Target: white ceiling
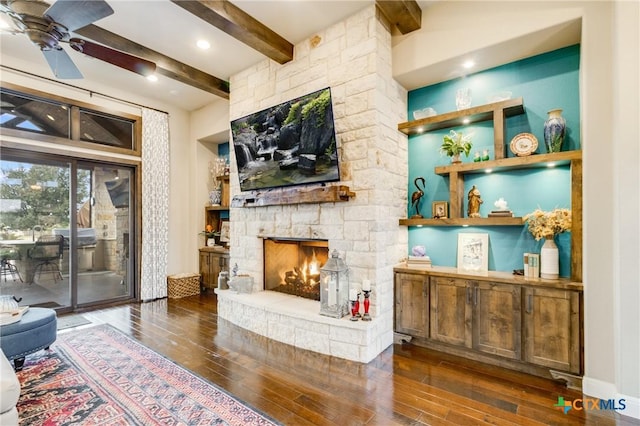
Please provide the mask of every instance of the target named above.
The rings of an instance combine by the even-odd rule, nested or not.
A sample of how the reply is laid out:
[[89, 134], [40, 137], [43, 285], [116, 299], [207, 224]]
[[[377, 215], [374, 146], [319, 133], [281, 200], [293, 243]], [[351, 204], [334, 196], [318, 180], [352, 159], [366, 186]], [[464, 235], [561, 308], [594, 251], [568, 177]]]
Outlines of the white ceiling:
[[[116, 13], [94, 23], [98, 26], [228, 82], [230, 76], [265, 59], [261, 54], [167, 0], [107, 0]], [[297, 43], [373, 4], [373, 0], [339, 1], [298, 0], [262, 1], [234, 0], [234, 4], [293, 44]], [[151, 83], [140, 76], [74, 51], [64, 44], [65, 49], [83, 74], [84, 80], [64, 80], [69, 84], [95, 90], [91, 85], [92, 81], [174, 105], [190, 111], [198, 108], [220, 98], [214, 95], [162, 76], [156, 83]], [[0, 60], [2, 64], [49, 78], [54, 77], [39, 49], [29, 41], [25, 35], [2, 33], [0, 37]], [[200, 39], [210, 40], [211, 48], [205, 52], [197, 48], [195, 42]]]
[[[107, 0], [114, 10], [114, 14], [96, 22], [96, 25], [228, 82], [230, 76], [265, 59], [261, 54], [167, 0]], [[294, 45], [373, 4], [375, 0], [231, 0], [234, 4]], [[80, 80], [65, 80], [65, 82], [92, 91], [106, 93], [103, 88], [116, 88], [123, 94], [133, 94], [143, 99], [154, 99], [163, 104], [174, 105], [190, 112], [222, 98], [163, 76], [154, 84], [138, 75], [74, 51], [65, 45], [67, 51], [85, 77]], [[490, 50], [486, 48], [479, 69], [485, 69], [577, 42], [580, 36], [580, 26], [578, 22], [568, 26], [560, 25], [550, 33], [549, 29], [494, 45]], [[54, 77], [39, 49], [22, 34], [0, 33], [0, 64], [52, 79]], [[459, 58], [451, 58], [424, 68], [417, 68], [408, 73], [399, 72], [394, 77], [409, 90], [452, 78], [451, 70], [458, 66]], [[437, 8], [447, 3], [439, 1], [419, 0], [423, 15], [423, 25], [435, 26], [431, 16], [438, 16]], [[196, 47], [196, 41], [203, 38], [209, 40], [212, 47], [204, 52]], [[402, 49], [397, 43], [405, 37], [394, 33], [394, 49]], [[470, 4], [466, 10], [472, 19], [476, 11]], [[8, 70], [0, 67], [0, 73]], [[453, 4], [463, 8], [459, 2]]]

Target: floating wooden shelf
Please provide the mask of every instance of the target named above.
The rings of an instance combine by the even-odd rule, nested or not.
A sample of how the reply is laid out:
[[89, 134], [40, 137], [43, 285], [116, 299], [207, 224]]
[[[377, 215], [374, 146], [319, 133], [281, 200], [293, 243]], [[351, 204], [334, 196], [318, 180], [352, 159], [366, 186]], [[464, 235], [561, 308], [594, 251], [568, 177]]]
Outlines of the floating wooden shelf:
[[227, 206], [216, 205], [214, 206], [206, 206], [205, 209], [207, 211], [225, 211], [229, 210], [229, 207]]
[[350, 190], [348, 186], [339, 185], [335, 186], [331, 186], [308, 188], [299, 187], [291, 188], [278, 188], [261, 191], [252, 191], [234, 196], [231, 203], [231, 207], [254, 207], [276, 205], [303, 204], [327, 202], [344, 202], [355, 196], [355, 193]]
[[523, 217], [488, 217], [486, 218], [450, 218], [432, 219], [428, 218], [416, 219], [400, 219], [398, 224], [405, 226], [523, 226]]
[[579, 150], [555, 153], [543, 154], [538, 154], [522, 157], [515, 157], [478, 162], [455, 164], [435, 167], [435, 173], [439, 175], [447, 175], [453, 172], [457, 172], [463, 174], [486, 173], [490, 170], [493, 172], [532, 168], [540, 168], [547, 167], [552, 164], [557, 165], [567, 165], [573, 160], [580, 160], [582, 152]]
[[[509, 117], [524, 113], [523, 97], [498, 102], [446, 113], [422, 119], [401, 123], [398, 126], [398, 130], [408, 135], [418, 134], [430, 131], [465, 125], [483, 121], [496, 120], [496, 122], [501, 123], [504, 117]], [[462, 123], [467, 118], [468, 122]]]

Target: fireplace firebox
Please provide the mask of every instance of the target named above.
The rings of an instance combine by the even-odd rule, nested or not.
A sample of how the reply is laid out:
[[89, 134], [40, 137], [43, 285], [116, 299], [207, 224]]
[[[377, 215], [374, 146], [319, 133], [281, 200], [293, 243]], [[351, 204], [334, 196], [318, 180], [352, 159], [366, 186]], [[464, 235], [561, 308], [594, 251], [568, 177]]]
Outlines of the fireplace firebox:
[[329, 254], [328, 240], [277, 238], [264, 238], [264, 289], [295, 295], [301, 297], [320, 301], [320, 268], [327, 262]]

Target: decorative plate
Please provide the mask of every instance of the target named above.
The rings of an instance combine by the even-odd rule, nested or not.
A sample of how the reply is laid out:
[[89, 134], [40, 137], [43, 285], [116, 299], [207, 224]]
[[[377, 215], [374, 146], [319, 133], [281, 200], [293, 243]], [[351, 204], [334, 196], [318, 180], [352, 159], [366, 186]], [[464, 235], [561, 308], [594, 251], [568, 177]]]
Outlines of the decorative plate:
[[538, 140], [533, 134], [529, 133], [520, 133], [513, 138], [510, 143], [510, 150], [517, 156], [527, 156], [535, 152], [538, 146]]

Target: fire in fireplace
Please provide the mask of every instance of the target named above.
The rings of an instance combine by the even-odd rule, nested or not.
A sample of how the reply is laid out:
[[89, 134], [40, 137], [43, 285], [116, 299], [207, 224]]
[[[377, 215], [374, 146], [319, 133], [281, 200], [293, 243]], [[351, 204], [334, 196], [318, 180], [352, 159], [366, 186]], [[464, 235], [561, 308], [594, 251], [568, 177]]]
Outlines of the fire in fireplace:
[[320, 300], [320, 268], [327, 262], [329, 254], [328, 241], [324, 240], [266, 238], [264, 242], [264, 289], [286, 293], [314, 300]]

